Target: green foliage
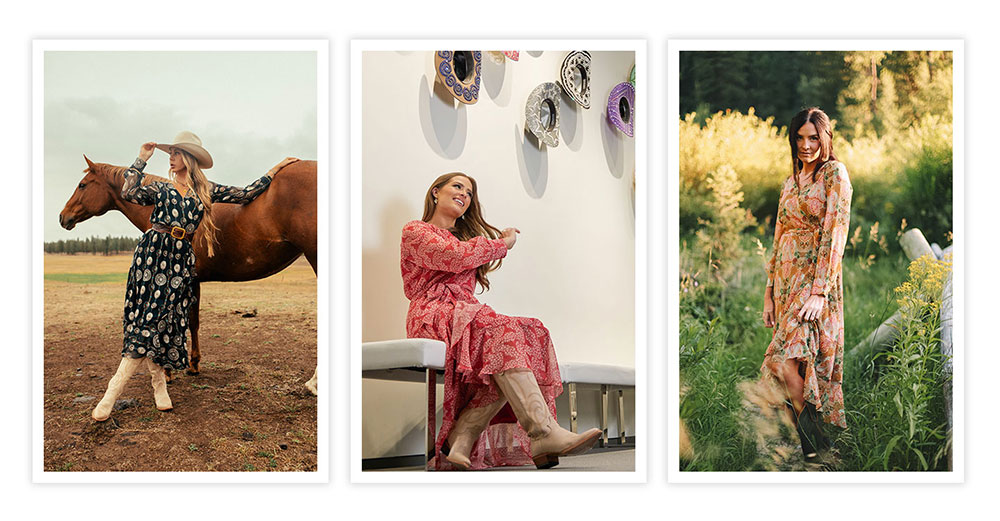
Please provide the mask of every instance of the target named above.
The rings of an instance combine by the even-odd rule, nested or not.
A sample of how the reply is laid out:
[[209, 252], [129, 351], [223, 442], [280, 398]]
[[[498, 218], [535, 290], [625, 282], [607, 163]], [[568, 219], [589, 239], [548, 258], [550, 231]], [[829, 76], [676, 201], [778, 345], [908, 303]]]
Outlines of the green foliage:
[[687, 114], [679, 124], [680, 224], [682, 233], [690, 233], [699, 226], [699, 220], [712, 220], [714, 216], [711, 209], [712, 193], [707, 181], [709, 175], [725, 167], [733, 170], [743, 190], [743, 206], [756, 215], [774, 213], [780, 185], [791, 169], [786, 131], [773, 126], [773, 119], [759, 119], [752, 109], [746, 115], [738, 112], [717, 113], [699, 124], [694, 113]]
[[881, 136], [894, 134], [898, 130], [912, 126], [928, 115], [935, 115], [952, 120], [952, 61], [950, 52], [934, 51], [857, 51], [844, 54], [844, 62], [849, 82], [839, 94], [837, 105], [840, 123], [839, 131], [850, 137], [856, 137], [872, 131]]
[[910, 264], [908, 280], [895, 289], [902, 319], [897, 323], [898, 335], [892, 348], [865, 362], [864, 378], [855, 382], [845, 381], [845, 399], [853, 404], [849, 409], [850, 434], [842, 439], [846, 449], [844, 463], [859, 470], [908, 470], [913, 471], [946, 470], [950, 462], [951, 437], [944, 405], [946, 387], [951, 387], [950, 374], [943, 370], [945, 360], [940, 351], [940, 308], [942, 287], [950, 271], [951, 261], [939, 261], [924, 256]]
[[711, 195], [707, 205], [714, 218], [700, 220], [701, 227], [696, 234], [699, 248], [712, 274], [718, 282], [723, 282], [732, 275], [743, 255], [741, 244], [741, 234], [744, 229], [755, 224], [752, 214], [739, 206], [744, 196], [735, 172], [728, 164], [724, 164], [715, 171], [709, 174], [707, 182]]
[[[748, 255], [728, 286], [726, 304], [720, 302], [718, 287], [690, 284], [680, 300], [680, 373], [682, 393], [680, 412], [694, 446], [695, 457], [681, 468], [691, 471], [758, 470], [762, 460], [754, 442], [755, 433], [746, 425], [739, 383], [759, 379], [759, 368], [772, 331], [762, 326], [760, 317], [764, 275], [760, 256]], [[845, 365], [845, 401], [848, 411], [848, 429], [839, 436], [840, 470], [882, 470], [887, 460], [889, 469], [923, 470], [922, 457], [930, 470], [945, 465], [950, 442], [941, 429], [943, 383], [939, 370], [941, 362], [933, 336], [940, 327], [926, 311], [896, 353]], [[901, 294], [891, 289], [902, 285], [909, 264], [901, 253], [884, 254], [877, 245], [885, 236], [867, 229], [854, 249], [876, 248], [877, 255], [869, 263], [863, 253], [853, 254], [850, 246], [843, 264], [845, 291], [845, 348], [849, 350], [898, 309]], [[681, 253], [681, 265], [693, 266], [698, 253], [686, 248]], [[900, 415], [895, 396], [897, 392], [904, 412]], [[889, 446], [888, 441], [900, 434], [906, 435]], [[913, 418], [914, 434], [910, 439], [910, 419]], [[922, 292], [935, 292], [927, 284]]]
[[117, 283], [124, 283], [127, 277], [127, 273], [46, 273], [43, 280], [49, 280], [82, 284]]
[[[913, 226], [921, 228], [929, 240], [943, 244], [950, 243], [952, 212], [952, 124], [941, 117], [926, 116], [911, 127], [891, 135], [881, 136], [870, 133], [850, 141], [835, 135], [834, 150], [839, 160], [847, 166], [853, 189], [851, 227], [869, 228], [877, 222], [898, 227], [904, 218]], [[790, 172], [790, 157], [786, 129], [774, 127], [770, 119], [762, 120], [752, 113], [716, 113], [699, 126], [693, 113], [680, 122], [679, 149], [680, 192], [679, 207], [681, 236], [690, 237], [707, 221], [716, 220], [718, 215], [709, 183], [710, 175], [724, 168], [733, 168], [744, 194], [743, 206], [762, 219], [766, 225], [773, 226], [781, 184]], [[896, 241], [889, 241], [889, 249], [897, 249]]]
[[45, 253], [60, 253], [69, 254], [84, 253], [108, 255], [120, 253], [132, 253], [139, 240], [135, 237], [115, 237], [107, 236], [103, 238], [93, 236], [85, 239], [74, 239], [45, 242], [43, 246]]
[[757, 449], [752, 437], [739, 420], [742, 397], [736, 385], [756, 369], [753, 361], [726, 346], [725, 339], [728, 334], [717, 318], [707, 323], [687, 316], [682, 318], [680, 332], [681, 368], [683, 390], [679, 411], [697, 447], [696, 457], [681, 469], [707, 471], [751, 468], [757, 458]]
[[838, 95], [847, 83], [843, 52], [787, 51], [764, 52], [748, 51], [685, 51], [680, 53], [680, 112], [685, 113], [696, 112], [704, 116], [714, 112], [730, 109], [746, 113], [752, 108], [766, 117], [773, 117], [782, 124], [788, 122], [795, 113], [807, 106], [822, 106], [833, 110], [827, 113], [833, 118], [839, 117], [836, 111]]

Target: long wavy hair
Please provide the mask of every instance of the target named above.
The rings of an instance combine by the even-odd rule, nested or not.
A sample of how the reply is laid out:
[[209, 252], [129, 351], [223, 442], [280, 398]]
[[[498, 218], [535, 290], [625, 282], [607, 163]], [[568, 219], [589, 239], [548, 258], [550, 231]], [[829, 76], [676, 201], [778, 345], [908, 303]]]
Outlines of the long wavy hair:
[[[201, 169], [196, 159], [191, 154], [176, 148], [180, 152], [181, 158], [187, 170], [189, 179], [192, 183], [189, 188], [193, 191], [204, 207], [204, 212], [201, 226], [204, 230], [204, 238], [209, 258], [214, 256], [214, 246], [216, 242], [216, 233], [218, 229], [214, 224], [211, 200], [211, 184]], [[172, 170], [169, 175], [174, 179], [174, 174]]]
[[[433, 216], [436, 206], [436, 199], [433, 194], [434, 189], [441, 189], [454, 177], [460, 175], [466, 177], [472, 183], [472, 195], [470, 204], [463, 215], [456, 222], [454, 227], [450, 230], [460, 241], [467, 241], [475, 237], [486, 237], [490, 239], [498, 239], [501, 235], [500, 230], [486, 222], [482, 215], [481, 205], [478, 198], [478, 188], [475, 179], [463, 172], [452, 172], [438, 177], [427, 190], [422, 221], [429, 222]], [[496, 260], [477, 267], [476, 280], [485, 290], [489, 290], [490, 285], [487, 274], [499, 268], [503, 260]]]
[[819, 162], [812, 172], [812, 182], [816, 181], [818, 172], [829, 160], [836, 160], [833, 148], [832, 137], [833, 139], [832, 124], [827, 114], [817, 107], [810, 107], [799, 112], [793, 117], [789, 126], [789, 140], [792, 163], [793, 167], [792, 174], [798, 184], [798, 174], [804, 166], [803, 162], [798, 158], [797, 149], [797, 138], [799, 129], [807, 123], [813, 123], [819, 136], [820, 146], [820, 153]]

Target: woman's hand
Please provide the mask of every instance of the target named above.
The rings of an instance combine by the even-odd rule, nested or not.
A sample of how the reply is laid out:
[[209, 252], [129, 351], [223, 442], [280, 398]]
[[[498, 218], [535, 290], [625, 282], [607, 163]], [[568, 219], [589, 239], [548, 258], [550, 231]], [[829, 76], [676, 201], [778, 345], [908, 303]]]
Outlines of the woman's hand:
[[763, 323], [766, 328], [773, 328], [775, 325], [774, 304], [772, 294], [770, 288], [765, 294], [764, 303], [764, 307], [762, 315]]
[[811, 295], [807, 300], [798, 314], [799, 319], [805, 321], [812, 321], [818, 319], [820, 314], [826, 306], [826, 298], [822, 295]]
[[291, 157], [287, 157], [276, 165], [270, 169], [267, 173], [268, 177], [273, 177], [277, 172], [289, 164], [299, 161], [298, 158]]
[[502, 231], [500, 239], [503, 239], [508, 250], [512, 249], [517, 239], [517, 234], [520, 233], [520, 230], [516, 228], [507, 228]]
[[153, 154], [156, 148], [156, 142], [147, 142], [142, 145], [139, 152], [138, 157], [145, 162], [149, 160]]

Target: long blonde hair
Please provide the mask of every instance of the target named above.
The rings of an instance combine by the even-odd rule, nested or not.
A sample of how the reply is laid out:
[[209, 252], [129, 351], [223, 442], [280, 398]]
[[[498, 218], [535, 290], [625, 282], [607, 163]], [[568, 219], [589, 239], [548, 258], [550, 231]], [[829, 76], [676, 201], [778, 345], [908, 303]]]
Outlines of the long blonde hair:
[[[499, 229], [487, 223], [482, 216], [481, 207], [478, 198], [478, 190], [476, 180], [462, 172], [452, 172], [438, 177], [429, 188], [425, 197], [425, 206], [422, 221], [429, 222], [434, 214], [436, 204], [433, 192], [435, 188], [439, 189], [446, 185], [453, 177], [461, 175], [470, 180], [472, 187], [472, 195], [470, 204], [463, 215], [456, 220], [455, 227], [450, 230], [459, 240], [466, 241], [479, 236], [495, 239], [500, 238], [501, 234]], [[501, 266], [503, 260], [496, 260], [478, 267], [476, 277], [477, 281], [485, 290], [489, 290], [490, 285], [487, 277], [488, 273], [497, 269]]]
[[[193, 191], [204, 207], [204, 213], [201, 226], [204, 228], [204, 239], [206, 243], [207, 253], [209, 257], [214, 256], [214, 246], [216, 242], [216, 233], [218, 229], [214, 224], [211, 197], [212, 184], [207, 179], [200, 167], [196, 159], [190, 154], [180, 149], [175, 149], [180, 152], [181, 158], [187, 170], [189, 179], [192, 183], [190, 187]], [[169, 174], [174, 177], [173, 170]]]

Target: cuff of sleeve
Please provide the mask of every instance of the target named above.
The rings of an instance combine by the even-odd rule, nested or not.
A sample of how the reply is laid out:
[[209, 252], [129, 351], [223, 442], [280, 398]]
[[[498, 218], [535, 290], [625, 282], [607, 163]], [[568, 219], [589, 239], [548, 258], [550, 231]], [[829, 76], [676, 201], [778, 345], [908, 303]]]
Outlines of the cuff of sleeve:
[[508, 250], [505, 243], [502, 239], [494, 239], [497, 246], [500, 259], [505, 258], [507, 254]]
[[137, 170], [142, 171], [147, 164], [146, 161], [142, 160], [142, 159], [137, 157], [134, 162], [132, 166], [134, 168]]
[[826, 298], [827, 288], [825, 287], [825, 283], [817, 282], [813, 284], [811, 292], [812, 295], [817, 295]]

